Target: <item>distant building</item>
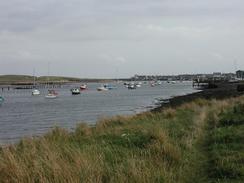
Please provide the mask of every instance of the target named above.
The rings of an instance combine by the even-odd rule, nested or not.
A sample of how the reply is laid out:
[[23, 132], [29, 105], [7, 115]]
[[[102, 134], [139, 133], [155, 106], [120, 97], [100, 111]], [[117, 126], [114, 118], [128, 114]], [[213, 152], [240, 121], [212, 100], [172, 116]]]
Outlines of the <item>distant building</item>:
[[225, 79], [230, 81], [231, 80], [235, 80], [236, 76], [236, 74], [232, 73], [224, 73], [221, 75], [223, 75]]
[[244, 71], [243, 70], [239, 70], [237, 71], [236, 72], [236, 76], [238, 79], [242, 79], [243, 81], [244, 77]]
[[211, 79], [215, 80], [216, 81], [220, 81], [221, 80], [222, 81], [226, 79], [224, 75], [220, 72], [214, 72], [211, 77]]
[[[135, 81], [150, 81], [154, 80], [169, 81], [185, 81], [202, 80], [221, 81], [228, 81], [233, 80], [236, 78], [236, 74], [234, 73], [227, 73], [215, 72], [211, 74], [190, 74], [172, 75], [139, 75], [137, 74], [130, 78], [130, 80]], [[244, 71], [238, 71], [237, 71], [240, 79], [244, 79]], [[241, 72], [242, 72], [242, 75], [238, 73]]]
[[223, 77], [222, 73], [220, 72], [214, 72], [212, 76], [214, 78], [219, 78]]

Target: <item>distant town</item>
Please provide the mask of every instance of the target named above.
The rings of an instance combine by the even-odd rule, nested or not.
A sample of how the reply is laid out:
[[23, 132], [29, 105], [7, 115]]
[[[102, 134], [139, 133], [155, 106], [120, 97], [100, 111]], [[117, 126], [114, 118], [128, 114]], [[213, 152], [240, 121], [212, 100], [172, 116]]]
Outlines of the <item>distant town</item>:
[[56, 84], [75, 83], [80, 82], [84, 83], [93, 82], [104, 82], [106, 83], [114, 81], [191, 81], [198, 82], [221, 81], [239, 81], [244, 80], [244, 70], [239, 70], [235, 72], [237, 73], [227, 73], [215, 72], [211, 74], [191, 74], [169, 75], [137, 75], [137, 74], [132, 77], [128, 78], [121, 78], [101, 79], [103, 78], [97, 79], [92, 78], [94, 79], [89, 78], [85, 79], [79, 78], [66, 77], [52, 76], [41, 76], [39, 77], [27, 75], [0, 75], [0, 85], [33, 85], [33, 77], [37, 84], [46, 84], [49, 79], [49, 84]]
[[225, 81], [240, 80], [244, 80], [244, 70], [239, 70], [235, 72], [237, 73], [227, 73], [215, 72], [211, 74], [190, 74], [172, 75], [136, 75], [130, 78], [130, 80], [139, 81], [149, 81], [153, 80], [170, 81], [191, 81], [199, 79], [202, 80], [218, 80]]

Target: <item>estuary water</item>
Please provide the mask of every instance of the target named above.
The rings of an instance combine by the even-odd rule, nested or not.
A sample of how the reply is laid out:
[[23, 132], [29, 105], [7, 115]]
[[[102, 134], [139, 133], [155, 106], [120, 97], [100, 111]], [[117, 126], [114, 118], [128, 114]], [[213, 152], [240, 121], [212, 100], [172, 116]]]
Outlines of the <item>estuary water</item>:
[[96, 83], [88, 83], [88, 90], [82, 91], [81, 95], [73, 96], [71, 94], [70, 89], [75, 86], [79, 87], [80, 84], [65, 85], [57, 89], [59, 97], [55, 99], [47, 99], [44, 97], [47, 93], [47, 89], [42, 89], [40, 96], [31, 96], [31, 90], [13, 90], [0, 92], [0, 93], [5, 99], [4, 103], [0, 106], [0, 144], [13, 143], [26, 136], [37, 136], [47, 132], [54, 127], [57, 126], [73, 130], [77, 124], [83, 122], [93, 125], [100, 119], [117, 115], [129, 115], [138, 113], [149, 110], [157, 106], [157, 98], [169, 98], [173, 96], [183, 95], [197, 91], [192, 88], [192, 82], [183, 82], [173, 84], [169, 83], [164, 83], [158, 86], [152, 87], [148, 84], [145, 84], [135, 90], [129, 90], [120, 83], [111, 83], [117, 87], [117, 89], [101, 92], [96, 91], [96, 88], [102, 84]]

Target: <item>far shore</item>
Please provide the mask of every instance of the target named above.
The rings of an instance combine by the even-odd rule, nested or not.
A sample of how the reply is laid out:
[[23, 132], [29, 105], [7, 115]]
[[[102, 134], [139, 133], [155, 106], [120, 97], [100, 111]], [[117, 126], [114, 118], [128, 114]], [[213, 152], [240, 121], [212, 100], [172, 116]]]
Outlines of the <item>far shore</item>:
[[205, 89], [198, 92], [193, 93], [185, 95], [179, 96], [177, 96], [170, 98], [168, 103], [162, 104], [158, 107], [152, 110], [152, 112], [155, 112], [160, 111], [165, 108], [173, 107], [173, 108], [181, 105], [188, 102], [191, 102], [197, 99], [225, 99], [233, 97], [237, 97], [243, 95], [244, 93], [244, 92], [239, 92], [237, 91], [237, 87], [240, 83], [238, 82], [236, 83], [219, 83], [217, 86], [217, 88], [209, 89]]
[[111, 82], [116, 80], [114, 79], [106, 79], [100, 78], [102, 79], [92, 78], [76, 78], [72, 77], [54, 76], [43, 76], [37, 77], [26, 75], [0, 75], [0, 84], [1, 86], [5, 85], [33, 85], [34, 81], [37, 84], [46, 84], [47, 82], [50, 84], [60, 84], [79, 83], [83, 83], [96, 82], [100, 83], [105, 82]]

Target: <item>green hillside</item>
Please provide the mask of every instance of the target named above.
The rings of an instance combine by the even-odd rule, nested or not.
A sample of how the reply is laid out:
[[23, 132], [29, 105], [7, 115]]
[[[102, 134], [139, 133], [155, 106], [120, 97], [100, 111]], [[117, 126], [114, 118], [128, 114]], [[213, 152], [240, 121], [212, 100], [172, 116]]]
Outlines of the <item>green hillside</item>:
[[[39, 76], [41, 77], [36, 77], [36, 81], [40, 83], [47, 82], [49, 78], [50, 83], [51, 82], [59, 82], [63, 83], [70, 82], [110, 82], [114, 80], [110, 79], [100, 79], [82, 78], [84, 79], [71, 77], [53, 76]], [[33, 81], [33, 76], [25, 75], [0, 75], [0, 84], [10, 84], [27, 83], [32, 83]]]

